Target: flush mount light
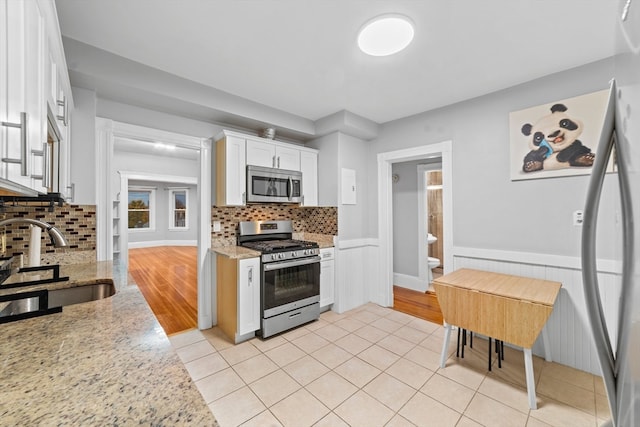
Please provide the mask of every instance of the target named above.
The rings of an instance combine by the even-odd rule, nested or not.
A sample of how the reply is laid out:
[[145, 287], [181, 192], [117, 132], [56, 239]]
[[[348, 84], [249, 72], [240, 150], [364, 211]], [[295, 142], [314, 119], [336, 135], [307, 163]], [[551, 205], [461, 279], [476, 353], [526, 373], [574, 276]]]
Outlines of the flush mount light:
[[414, 29], [413, 24], [410, 19], [405, 16], [397, 14], [386, 14], [377, 17], [369, 21], [363, 26], [358, 35], [358, 46], [364, 53], [374, 56], [387, 56], [399, 52], [408, 46], [414, 37]]

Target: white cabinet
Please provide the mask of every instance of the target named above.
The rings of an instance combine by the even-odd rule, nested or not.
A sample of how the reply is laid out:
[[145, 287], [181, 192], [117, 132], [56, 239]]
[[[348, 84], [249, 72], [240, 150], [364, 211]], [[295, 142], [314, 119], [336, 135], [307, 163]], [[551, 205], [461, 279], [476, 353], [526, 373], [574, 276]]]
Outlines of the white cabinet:
[[302, 193], [303, 197], [302, 206], [318, 206], [318, 150], [294, 145], [225, 130], [216, 136], [215, 157], [215, 206], [246, 206], [246, 166], [251, 165], [299, 171], [303, 173]]
[[245, 205], [246, 195], [246, 171], [245, 148], [245, 139], [237, 136], [223, 134], [222, 138], [216, 141], [216, 206], [240, 206]]
[[230, 338], [236, 343], [240, 342], [255, 336], [255, 331], [260, 330], [260, 257], [241, 259], [230, 258], [224, 255], [217, 255], [215, 265], [217, 305], [217, 326]]
[[325, 307], [334, 303], [335, 293], [335, 269], [334, 248], [324, 248], [320, 250], [321, 263], [320, 282], [320, 307]]
[[300, 169], [302, 173], [302, 193], [303, 199], [302, 206], [318, 206], [318, 153], [314, 150], [302, 150], [300, 153]]
[[238, 266], [238, 297], [237, 301], [238, 321], [238, 335], [244, 335], [260, 329], [260, 258], [239, 259]]
[[2, 102], [0, 117], [2, 122], [0, 144], [0, 176], [4, 179], [33, 190], [42, 190], [42, 183], [32, 178], [33, 168], [37, 160], [32, 150], [41, 151], [46, 139], [46, 122], [42, 121], [46, 114], [44, 95], [44, 48], [45, 34], [44, 19], [38, 2], [26, 1], [2, 0], [0, 4], [1, 13], [0, 32], [1, 53], [0, 98]]
[[246, 144], [246, 161], [248, 165], [252, 165], [290, 170], [300, 171], [300, 151], [295, 148], [285, 146], [280, 144], [267, 142], [262, 140], [247, 139]]
[[[56, 120], [58, 108], [57, 104], [50, 105], [55, 99], [55, 93], [61, 89], [70, 95], [70, 87], [55, 8], [54, 0], [34, 0], [30, 1], [0, 0], [0, 98], [2, 102], [0, 106], [0, 169], [1, 187], [26, 194], [45, 193], [49, 191], [57, 191], [59, 172], [58, 168], [61, 163], [59, 146], [66, 137], [68, 145], [68, 129], [60, 130]], [[71, 108], [71, 99], [69, 95], [65, 105], [64, 126], [68, 127], [68, 113]]]
[[38, 0], [44, 12], [46, 23], [45, 76], [45, 93], [47, 120], [50, 147], [50, 157], [43, 159], [48, 168], [48, 191], [60, 193], [66, 200], [73, 201], [73, 186], [70, 179], [71, 159], [70, 147], [71, 141], [71, 113], [73, 109], [73, 100], [67, 67], [61, 39], [61, 34], [53, 0]]

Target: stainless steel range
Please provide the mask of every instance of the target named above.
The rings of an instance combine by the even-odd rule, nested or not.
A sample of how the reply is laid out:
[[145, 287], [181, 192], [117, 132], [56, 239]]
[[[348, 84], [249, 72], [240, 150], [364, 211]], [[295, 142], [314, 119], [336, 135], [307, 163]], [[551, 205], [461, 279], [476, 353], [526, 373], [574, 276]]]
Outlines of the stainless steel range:
[[238, 244], [261, 252], [261, 326], [260, 335], [265, 338], [319, 318], [320, 259], [318, 243], [292, 239], [293, 230], [291, 221], [252, 221], [239, 223]]

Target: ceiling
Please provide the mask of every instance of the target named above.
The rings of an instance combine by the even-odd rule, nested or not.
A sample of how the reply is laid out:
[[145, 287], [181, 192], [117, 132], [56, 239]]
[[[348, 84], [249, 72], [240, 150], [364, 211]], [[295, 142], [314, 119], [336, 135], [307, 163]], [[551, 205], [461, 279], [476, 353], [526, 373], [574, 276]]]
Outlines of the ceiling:
[[[304, 141], [318, 135], [318, 123], [328, 116], [346, 111], [376, 124], [380, 124], [485, 94], [613, 55], [615, 10], [612, 0], [459, 0], [455, 1], [417, 0], [374, 1], [367, 0], [56, 0], [72, 84], [96, 90], [98, 97], [122, 101], [201, 120], [258, 127], [267, 124]], [[416, 24], [415, 39], [406, 50], [388, 57], [369, 57], [357, 50], [356, 37], [361, 26], [373, 16], [393, 12], [408, 16]], [[133, 78], [136, 73], [145, 78]]]

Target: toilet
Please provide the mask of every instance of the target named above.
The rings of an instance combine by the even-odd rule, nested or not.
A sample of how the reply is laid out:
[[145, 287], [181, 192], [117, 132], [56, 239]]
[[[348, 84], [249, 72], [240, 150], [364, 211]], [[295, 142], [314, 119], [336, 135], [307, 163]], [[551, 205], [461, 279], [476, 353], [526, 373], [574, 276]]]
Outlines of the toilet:
[[[433, 274], [432, 270], [440, 265], [440, 259], [433, 257], [428, 257], [428, 280], [429, 286], [432, 282], [433, 280]], [[429, 245], [432, 244], [436, 241], [437, 241], [437, 237], [434, 236], [430, 233], [428, 233], [427, 242]]]
[[440, 259], [432, 257], [428, 257], [428, 276], [429, 284], [431, 284], [433, 280], [433, 272], [432, 270], [440, 265]]

